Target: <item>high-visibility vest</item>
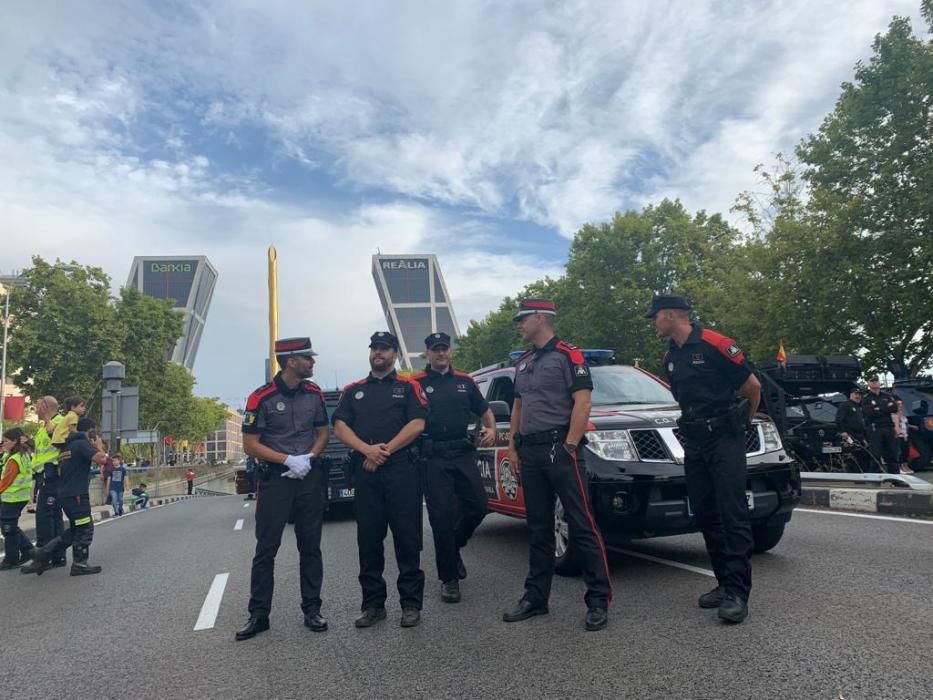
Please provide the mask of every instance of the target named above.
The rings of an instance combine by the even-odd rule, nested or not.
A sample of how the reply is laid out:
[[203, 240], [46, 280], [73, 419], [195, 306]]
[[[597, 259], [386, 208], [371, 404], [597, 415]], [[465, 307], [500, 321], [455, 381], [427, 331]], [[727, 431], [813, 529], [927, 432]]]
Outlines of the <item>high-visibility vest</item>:
[[[59, 454], [59, 449], [52, 445], [52, 438], [46, 430], [44, 423], [41, 423], [34, 437], [35, 451], [32, 457], [31, 463], [31, 467], [34, 473], [41, 474], [44, 470], [45, 464], [57, 461]], [[56, 415], [51, 419], [51, 423], [55, 426], [62, 422], [64, 416]]]
[[19, 472], [7, 489], [0, 494], [0, 502], [9, 503], [28, 502], [30, 497], [33, 481], [29, 456], [23, 453], [11, 454], [3, 465], [4, 474], [15, 465]]

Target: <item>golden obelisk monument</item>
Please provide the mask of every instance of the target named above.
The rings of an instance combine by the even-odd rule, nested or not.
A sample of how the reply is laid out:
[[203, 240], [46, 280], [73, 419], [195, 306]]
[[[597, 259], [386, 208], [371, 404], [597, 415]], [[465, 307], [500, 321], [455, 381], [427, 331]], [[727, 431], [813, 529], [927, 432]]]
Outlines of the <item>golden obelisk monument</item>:
[[267, 381], [271, 381], [273, 377], [278, 371], [278, 367], [274, 349], [278, 331], [277, 283], [277, 254], [274, 246], [268, 246], [268, 283], [269, 305], [269, 357], [267, 367]]

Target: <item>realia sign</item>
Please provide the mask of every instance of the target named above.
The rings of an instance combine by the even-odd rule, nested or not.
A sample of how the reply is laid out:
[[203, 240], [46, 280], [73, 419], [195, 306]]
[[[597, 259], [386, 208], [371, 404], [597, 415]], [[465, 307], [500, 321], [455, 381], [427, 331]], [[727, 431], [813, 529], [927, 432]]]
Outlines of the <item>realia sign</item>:
[[423, 259], [397, 259], [395, 260], [382, 260], [382, 270], [427, 270], [427, 261]]

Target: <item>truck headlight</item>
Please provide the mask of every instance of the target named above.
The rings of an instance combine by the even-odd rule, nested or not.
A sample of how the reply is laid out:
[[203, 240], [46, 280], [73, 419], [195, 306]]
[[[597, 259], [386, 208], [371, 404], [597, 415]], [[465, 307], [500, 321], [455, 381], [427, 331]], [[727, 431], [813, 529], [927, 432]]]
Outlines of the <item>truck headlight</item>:
[[782, 448], [782, 444], [779, 432], [773, 422], [769, 421], [764, 421], [759, 424], [762, 430], [764, 442], [764, 447], [766, 451], [774, 451]]
[[604, 460], [633, 462], [639, 460], [629, 433], [625, 430], [599, 430], [587, 432], [587, 448]]

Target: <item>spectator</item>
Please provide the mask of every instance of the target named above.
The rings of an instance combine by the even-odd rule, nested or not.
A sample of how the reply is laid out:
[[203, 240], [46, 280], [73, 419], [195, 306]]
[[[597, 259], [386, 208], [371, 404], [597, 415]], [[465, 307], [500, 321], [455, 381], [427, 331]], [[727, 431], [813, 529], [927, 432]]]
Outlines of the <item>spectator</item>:
[[33, 545], [31, 539], [20, 529], [18, 521], [21, 513], [29, 499], [32, 488], [31, 456], [34, 445], [31, 439], [22, 429], [17, 427], [4, 432], [2, 436], [2, 468], [0, 468], [0, 530], [4, 538], [5, 557], [0, 566], [0, 570], [10, 570], [32, 557]]
[[896, 400], [897, 412], [891, 416], [893, 418], [897, 440], [899, 469], [901, 474], [913, 474], [914, 472], [909, 466], [908, 462], [909, 442], [909, 426], [906, 414], [904, 412], [903, 400]]
[[146, 509], [148, 507], [149, 495], [147, 491], [147, 485], [144, 483], [140, 483], [139, 486], [132, 489], [133, 501], [134, 508]]
[[77, 429], [77, 425], [79, 418], [83, 416], [86, 411], [87, 407], [85, 400], [78, 396], [73, 396], [65, 400], [64, 405], [66, 412], [65, 418], [55, 427], [52, 439], [52, 444], [60, 449], [64, 444], [68, 436]]
[[191, 467], [189, 467], [186, 472], [187, 491], [187, 495], [192, 495], [194, 486], [195, 473]]
[[106, 491], [109, 495], [114, 512], [114, 516], [122, 516], [124, 513], [124, 496], [128, 471], [126, 466], [123, 462], [122, 457], [118, 452], [111, 457], [111, 467], [105, 467], [105, 485]]

